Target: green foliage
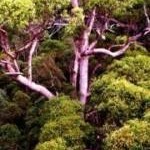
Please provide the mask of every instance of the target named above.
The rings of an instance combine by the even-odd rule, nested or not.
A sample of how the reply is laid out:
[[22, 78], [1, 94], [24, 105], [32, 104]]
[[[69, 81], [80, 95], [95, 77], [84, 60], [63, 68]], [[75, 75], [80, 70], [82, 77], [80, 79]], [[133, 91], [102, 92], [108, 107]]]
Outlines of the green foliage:
[[113, 61], [115, 62], [111, 65], [109, 70], [107, 71], [112, 71], [116, 73], [118, 77], [119, 76], [122, 76], [132, 83], [134, 83], [136, 85], [142, 86], [142, 87], [150, 89], [150, 71], [150, 57], [145, 55], [140, 55], [142, 54], [134, 55], [133, 53], [134, 57], [131, 56], [125, 57], [120, 61], [120, 60]]
[[[91, 123], [96, 124], [96, 131], [102, 141], [98, 144], [102, 145], [104, 139], [107, 134], [111, 134], [107, 137], [116, 132], [126, 136], [125, 131], [119, 132], [123, 127], [123, 124], [129, 120], [137, 118], [142, 119], [149, 122], [150, 95], [150, 90], [149, 86], [150, 80], [149, 76], [150, 72], [150, 60], [148, 52], [142, 47], [137, 45], [133, 45], [126, 55], [118, 60], [114, 60], [112, 64], [107, 68], [106, 72], [97, 78], [93, 80], [91, 87], [91, 91], [92, 95], [90, 100], [86, 107], [87, 111], [87, 118]], [[127, 133], [128, 139], [132, 141], [133, 137], [128, 136], [128, 131]], [[118, 145], [118, 146], [118, 150], [124, 149]], [[120, 139], [119, 134], [115, 140]], [[111, 146], [105, 149], [111, 149], [112, 143]], [[143, 137], [148, 134], [143, 133]], [[108, 144], [110, 139], [108, 139], [107, 142]], [[124, 148], [126, 149], [130, 149], [130, 145], [129, 148]], [[127, 137], [123, 137], [124, 140]], [[121, 127], [121, 129], [117, 129]], [[138, 137], [138, 133], [136, 136]], [[120, 143], [121, 145], [121, 140]], [[141, 149], [143, 148], [138, 148]]]
[[21, 108], [26, 110], [30, 103], [30, 99], [31, 100], [29, 96], [23, 92], [18, 90], [14, 95], [13, 100], [11, 100]]
[[7, 25], [13, 28], [16, 27], [23, 27], [28, 24], [29, 20], [35, 16], [35, 6], [32, 0], [24, 0], [26, 1], [18, 0], [1, 0], [0, 3], [0, 24], [6, 25], [7, 27]]
[[150, 109], [146, 110], [144, 114], [143, 119], [149, 122], [150, 122], [150, 110], [148, 110]]
[[33, 61], [33, 73], [34, 71], [33, 78], [34, 80], [39, 82], [44, 85], [50, 89], [55, 91], [59, 90], [62, 86], [62, 84], [65, 79], [64, 75], [61, 69], [59, 69], [55, 62], [55, 61], [51, 55], [49, 54], [41, 54], [41, 55], [36, 57]]
[[142, 55], [149, 56], [149, 52], [146, 48], [141, 45], [137, 44], [139, 43], [135, 43], [131, 45], [129, 50], [125, 53], [125, 56], [134, 57], [139, 56], [137, 55]]
[[64, 1], [58, 0], [33, 0], [33, 3], [34, 1], [36, 7], [36, 11], [37, 17], [38, 19], [42, 17], [42, 18], [42, 19], [46, 19], [48, 18], [43, 18], [43, 17], [48, 17], [54, 15], [57, 11], [65, 8], [68, 7], [69, 3], [70, 5], [70, 1], [68, 0], [62, 0]]
[[24, 0], [26, 1], [18, 0], [1, 0], [0, 5], [1, 5], [0, 12], [0, 23], [4, 25], [8, 26], [12, 28], [21, 28], [26, 26], [32, 19], [34, 22], [38, 20], [43, 21], [41, 20], [47, 19], [52, 15], [54, 15], [56, 11], [66, 8], [69, 5], [70, 1], [68, 0], [62, 0], [64, 1], [58, 0]]
[[69, 99], [71, 98], [64, 96], [61, 97], [57, 97], [51, 101], [47, 101], [44, 105], [43, 109], [42, 110], [42, 118], [44, 122], [48, 121], [53, 120], [53, 121], [61, 119], [61, 117], [63, 117], [71, 115], [71, 116], [76, 115], [81, 116], [83, 111], [81, 104], [78, 101], [72, 100]]
[[75, 33], [76, 34], [78, 28], [79, 30], [79, 27], [83, 27], [84, 25], [84, 18], [83, 9], [81, 8], [75, 7], [77, 8], [73, 8], [72, 10], [72, 14], [69, 19], [69, 23], [65, 29], [65, 33], [68, 35], [72, 35], [72, 37]]
[[56, 138], [59, 137], [63, 138], [65, 140], [68, 147], [72, 147], [72, 149], [83, 149], [84, 145], [83, 140], [84, 135], [85, 137], [84, 131], [83, 133], [82, 128], [84, 128], [84, 123], [83, 119], [80, 118], [82, 117], [75, 115], [70, 115], [68, 116], [62, 117], [58, 120], [60, 121], [50, 121], [45, 124], [42, 129], [42, 131], [40, 137], [40, 141], [42, 142], [47, 141], [51, 141], [51, 140]]
[[[85, 144], [84, 142], [92, 130], [88, 123], [85, 123], [83, 117], [83, 111], [81, 105], [79, 102], [72, 100], [68, 97], [64, 96], [60, 97], [58, 97], [50, 101], [46, 102], [42, 110], [42, 114], [41, 119], [44, 124], [44, 125], [41, 129], [40, 139], [40, 143], [39, 145], [43, 145], [45, 141], [47, 141], [46, 146], [49, 142], [51, 143], [55, 139], [61, 138], [66, 144], [66, 149], [71, 150], [69, 149], [75, 150], [79, 150], [85, 148]], [[57, 149], [57, 145], [53, 148]], [[63, 147], [63, 142], [62, 145], [58, 145]], [[38, 145], [37, 147], [38, 150]]]
[[0, 150], [6, 150], [10, 149], [8, 150], [13, 150], [17, 148], [18, 144], [17, 144], [20, 138], [21, 134], [18, 128], [16, 128], [18, 127], [12, 124], [6, 124], [1, 126], [0, 127]]
[[[90, 7], [90, 9], [96, 6], [98, 6], [102, 12], [106, 13], [110, 15], [112, 15], [116, 17], [125, 17], [125, 16], [129, 18], [135, 19], [135, 17], [139, 17], [140, 13], [139, 9], [137, 9], [138, 7], [141, 8], [142, 4], [143, 6], [144, 0], [121, 0], [123, 1], [117, 0], [89, 0], [87, 4], [86, 4], [89, 9]], [[134, 18], [133, 16], [134, 14]]]
[[134, 120], [130, 120], [132, 121], [129, 121], [121, 128], [113, 132], [109, 135], [107, 137], [105, 141], [106, 143], [106, 145], [104, 149], [108, 150], [126, 150], [124, 149], [137, 150], [148, 149], [150, 146], [150, 124], [148, 122], [144, 121]]
[[113, 74], [109, 73], [108, 75], [104, 75], [103, 77], [98, 79], [93, 82], [93, 86], [92, 91], [93, 95], [91, 99], [90, 103], [92, 103], [94, 108], [95, 109], [101, 113], [101, 112], [105, 113], [106, 116], [105, 120], [110, 120], [110, 119], [119, 121], [121, 124], [121, 122], [133, 117], [139, 117], [141, 116], [143, 111], [148, 107], [150, 100], [150, 94], [149, 90], [143, 88], [135, 85], [131, 83], [124, 79], [117, 79], [113, 78]]
[[7, 106], [7, 105], [8, 101], [7, 103], [8, 98], [6, 92], [4, 90], [0, 89], [0, 108], [5, 108], [3, 107]]
[[71, 46], [67, 43], [65, 41], [59, 40], [50, 39], [48, 36], [41, 44], [39, 47], [39, 51], [42, 53], [51, 53], [52, 55], [56, 53], [56, 52], [61, 53], [59, 52], [64, 52], [68, 50], [70, 50]]
[[41, 144], [38, 144], [35, 150], [67, 150], [67, 148], [65, 142], [62, 138], [57, 138], [50, 141], [47, 141]]

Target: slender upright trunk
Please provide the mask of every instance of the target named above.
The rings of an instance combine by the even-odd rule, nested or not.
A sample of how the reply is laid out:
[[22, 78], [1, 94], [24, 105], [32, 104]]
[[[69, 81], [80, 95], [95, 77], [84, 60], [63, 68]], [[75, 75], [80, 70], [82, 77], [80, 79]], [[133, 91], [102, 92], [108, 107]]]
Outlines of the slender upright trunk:
[[80, 100], [83, 105], [86, 104], [88, 93], [88, 70], [89, 60], [89, 56], [82, 56], [82, 52], [83, 54], [87, 49], [89, 45], [89, 41], [87, 40], [89, 40], [88, 31], [85, 30], [83, 34], [83, 38], [81, 47], [80, 51], [81, 55], [79, 63], [80, 63], [79, 74], [79, 79], [80, 77], [79, 82], [80, 98]]
[[72, 85], [74, 88], [76, 92], [77, 89], [77, 81], [78, 83], [77, 79], [79, 70], [79, 56], [80, 58], [79, 54], [79, 50], [75, 44], [74, 40], [73, 42], [73, 46], [74, 52], [75, 57], [74, 55], [73, 69], [71, 70], [73, 70], [71, 80]]
[[79, 84], [80, 88], [80, 100], [82, 104], [86, 104], [87, 100], [88, 92], [88, 69], [89, 61], [89, 57], [85, 56], [87, 57], [82, 57], [80, 60], [80, 68], [79, 72], [80, 76]]
[[76, 89], [77, 89], [77, 79], [79, 67], [79, 60], [77, 56], [75, 56], [74, 64], [73, 69], [72, 81], [70, 82], [72, 82], [72, 86]]

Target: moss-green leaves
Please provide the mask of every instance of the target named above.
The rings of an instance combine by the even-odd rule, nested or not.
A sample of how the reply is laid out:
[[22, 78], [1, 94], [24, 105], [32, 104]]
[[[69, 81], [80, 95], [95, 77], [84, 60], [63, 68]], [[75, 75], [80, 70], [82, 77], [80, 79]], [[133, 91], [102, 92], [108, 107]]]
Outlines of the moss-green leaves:
[[1, 0], [0, 3], [0, 24], [1, 24], [12, 27], [13, 28], [19, 27], [23, 27], [28, 24], [29, 20], [33, 18], [35, 15], [35, 4], [31, 1], [33, 0], [24, 0], [26, 1], [18, 0]]
[[107, 137], [105, 141], [107, 146], [103, 149], [116, 150], [123, 150], [127, 149], [134, 150], [140, 150], [149, 148], [150, 143], [149, 138], [150, 140], [150, 124], [148, 122], [144, 121], [135, 120], [131, 120], [121, 128], [120, 129], [113, 132]]
[[129, 18], [129, 16], [134, 14], [134, 12], [135, 14], [134, 9], [139, 7], [136, 6], [142, 6], [142, 5], [144, 2], [144, 0], [121, 0], [123, 1], [119, 0], [89, 0], [87, 4], [86, 4], [88, 8], [91, 8], [95, 6], [98, 6], [103, 13], [108, 13], [106, 14], [112, 15], [116, 17], [120, 17], [119, 18], [124, 16], [128, 16]]
[[53, 99], [54, 100], [50, 101], [46, 102], [43, 108], [42, 116], [41, 118], [43, 121], [44, 125], [41, 130], [40, 138], [40, 143], [37, 145], [36, 150], [49, 150], [49, 148], [51, 148], [55, 150], [83, 150], [85, 147], [84, 139], [85, 139], [87, 134], [91, 132], [91, 128], [88, 123], [85, 123], [83, 119], [83, 110], [81, 105], [79, 102], [72, 100], [68, 97], [64, 96]]

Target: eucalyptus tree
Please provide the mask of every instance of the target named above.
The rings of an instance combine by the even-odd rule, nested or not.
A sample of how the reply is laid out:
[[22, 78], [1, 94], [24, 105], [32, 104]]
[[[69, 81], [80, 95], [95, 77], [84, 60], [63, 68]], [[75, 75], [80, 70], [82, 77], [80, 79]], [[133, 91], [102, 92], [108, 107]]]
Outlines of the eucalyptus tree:
[[[55, 23], [59, 26], [65, 26], [65, 33], [73, 39], [72, 46], [74, 49], [75, 56], [72, 77], [72, 84], [76, 90], [79, 84], [79, 90], [80, 100], [84, 105], [87, 101], [89, 93], [89, 84], [88, 86], [89, 78], [88, 72], [89, 62], [89, 58], [94, 55], [100, 53], [116, 57], [121, 55], [128, 49], [131, 44], [150, 32], [150, 23], [148, 7], [149, 2], [147, 3], [143, 0], [126, 0], [128, 1], [112, 0], [107, 1], [105, 0], [62, 0], [28, 0], [24, 1], [18, 0], [1, 0], [0, 5], [1, 5], [0, 12], [0, 44], [2, 50], [0, 64], [6, 74], [9, 75], [17, 81], [35, 91], [40, 93], [48, 98], [54, 97], [53, 93], [43, 86], [36, 83], [32, 80], [32, 58], [40, 43], [44, 36], [45, 31], [51, 24]], [[121, 31], [121, 36], [126, 35], [124, 42], [118, 45], [107, 43], [111, 47], [99, 48], [101, 41], [106, 41], [107, 39], [106, 34], [111, 32], [116, 37]], [[28, 73], [26, 77], [22, 72], [18, 62], [22, 53], [28, 54]], [[56, 21], [59, 17], [62, 21], [57, 23]], [[142, 19], [146, 20], [145, 26]], [[17, 40], [13, 40], [17, 37]]]
[[[75, 55], [73, 72], [72, 77], [72, 84], [76, 89], [78, 84], [79, 86], [80, 101], [84, 104], [86, 104], [89, 94], [89, 69], [88, 71], [89, 63], [89, 58], [94, 55], [101, 53], [101, 54], [108, 55], [112, 57], [117, 57], [125, 53], [125, 52], [130, 46], [133, 43], [140, 40], [140, 38], [145, 36], [150, 33], [150, 21], [149, 17], [148, 4], [143, 0], [126, 0], [128, 1], [112, 0], [107, 1], [105, 0], [90, 0], [86, 1], [72, 0], [72, 14], [75, 18], [70, 19], [70, 24], [74, 27], [74, 31], [75, 31], [73, 36], [74, 50]], [[114, 35], [114, 39], [113, 44], [107, 43], [107, 36], [110, 33]], [[120, 37], [125, 37], [124, 42], [117, 44], [115, 41], [120, 34]], [[106, 48], [100, 47], [101, 41], [106, 41], [108, 46]], [[144, 25], [142, 19], [146, 19], [145, 24]], [[74, 22], [74, 25], [71, 23]]]

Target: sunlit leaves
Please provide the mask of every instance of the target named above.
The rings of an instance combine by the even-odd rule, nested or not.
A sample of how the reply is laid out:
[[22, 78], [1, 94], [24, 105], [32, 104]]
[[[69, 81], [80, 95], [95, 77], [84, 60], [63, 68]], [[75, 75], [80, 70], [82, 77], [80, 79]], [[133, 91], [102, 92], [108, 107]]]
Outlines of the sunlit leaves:
[[132, 120], [127, 123], [121, 128], [120, 129], [113, 132], [109, 135], [108, 136], [105, 141], [107, 146], [103, 149], [118, 150], [122, 150], [126, 149], [137, 150], [139, 149], [140, 150], [149, 148], [150, 143], [149, 138], [150, 140], [150, 124], [148, 122], [144, 121], [134, 120]]
[[33, 2], [31, 1], [33, 0], [24, 0], [26, 1], [18, 0], [1, 0], [0, 3], [0, 24], [7, 26], [9, 26], [13, 28], [18, 27], [23, 27], [28, 24], [29, 20], [35, 16], [35, 6]]
[[76, 29], [77, 29], [82, 26], [84, 25], [84, 18], [83, 9], [81, 8], [75, 7], [77, 8], [73, 8], [72, 10], [72, 14], [69, 18], [69, 23], [66, 28], [65, 30], [67, 34], [73, 35], [75, 33]]
[[121, 0], [123, 1], [119, 0], [89, 0], [87, 4], [87, 8], [91, 8], [97, 6], [98, 6], [101, 12], [106, 13], [110, 15], [112, 15], [116, 17], [122, 17], [122, 16], [134, 14], [134, 11], [133, 10], [137, 7], [142, 6], [144, 2], [144, 0]]

